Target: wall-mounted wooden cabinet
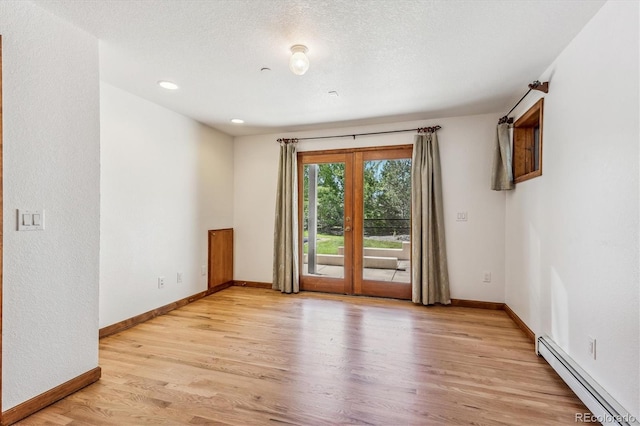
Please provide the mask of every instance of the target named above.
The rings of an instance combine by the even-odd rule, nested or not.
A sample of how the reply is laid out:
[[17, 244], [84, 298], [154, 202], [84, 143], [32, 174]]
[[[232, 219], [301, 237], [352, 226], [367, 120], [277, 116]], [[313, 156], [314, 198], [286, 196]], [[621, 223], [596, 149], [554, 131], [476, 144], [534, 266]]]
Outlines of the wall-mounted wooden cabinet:
[[513, 133], [513, 177], [516, 184], [542, 175], [542, 150], [543, 128], [543, 111], [544, 97], [537, 102], [515, 122]]
[[233, 281], [233, 229], [222, 229], [210, 230], [208, 233], [209, 248], [208, 283], [208, 288], [212, 288], [218, 285], [227, 283]]

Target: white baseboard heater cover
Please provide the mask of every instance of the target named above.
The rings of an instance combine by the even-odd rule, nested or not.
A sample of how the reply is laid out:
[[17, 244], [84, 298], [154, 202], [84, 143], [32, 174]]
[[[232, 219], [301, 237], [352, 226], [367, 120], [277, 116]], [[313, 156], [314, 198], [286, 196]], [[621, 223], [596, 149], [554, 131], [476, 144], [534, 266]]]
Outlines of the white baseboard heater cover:
[[[557, 345], [547, 336], [540, 336], [537, 340], [537, 352], [544, 358], [590, 410], [592, 415], [583, 423], [591, 423], [596, 420], [606, 426], [639, 426], [640, 422], [627, 411]], [[580, 423], [582, 418], [578, 417], [579, 413], [576, 413], [576, 424]]]

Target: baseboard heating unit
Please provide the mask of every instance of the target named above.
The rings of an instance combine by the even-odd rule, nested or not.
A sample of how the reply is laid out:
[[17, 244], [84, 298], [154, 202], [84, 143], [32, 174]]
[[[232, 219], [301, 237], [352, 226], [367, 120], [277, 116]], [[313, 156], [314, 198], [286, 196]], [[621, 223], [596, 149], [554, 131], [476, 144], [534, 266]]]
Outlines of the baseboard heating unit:
[[598, 422], [606, 426], [640, 426], [639, 420], [630, 414], [558, 346], [547, 336], [540, 336], [537, 340], [537, 351], [552, 367], [589, 409], [592, 413], [576, 413], [575, 423], [594, 423]]

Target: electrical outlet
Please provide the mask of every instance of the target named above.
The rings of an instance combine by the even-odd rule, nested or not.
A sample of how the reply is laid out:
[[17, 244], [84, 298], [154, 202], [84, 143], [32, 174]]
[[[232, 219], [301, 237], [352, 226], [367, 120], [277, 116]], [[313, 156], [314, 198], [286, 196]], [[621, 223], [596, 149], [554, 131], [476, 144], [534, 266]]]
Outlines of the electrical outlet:
[[165, 278], [163, 277], [158, 277], [158, 287], [159, 289], [163, 289], [165, 285]]
[[588, 336], [588, 351], [591, 356], [595, 361], [596, 358], [596, 339], [592, 337]]
[[491, 276], [491, 272], [490, 271], [486, 271], [484, 272], [483, 273], [483, 282], [486, 283], [490, 283], [492, 278]]
[[457, 212], [457, 215], [456, 220], [459, 222], [466, 222], [468, 219], [468, 213], [465, 211], [459, 211], [461, 212]]
[[177, 283], [180, 284], [183, 282], [183, 274], [180, 272], [178, 272], [177, 275]]

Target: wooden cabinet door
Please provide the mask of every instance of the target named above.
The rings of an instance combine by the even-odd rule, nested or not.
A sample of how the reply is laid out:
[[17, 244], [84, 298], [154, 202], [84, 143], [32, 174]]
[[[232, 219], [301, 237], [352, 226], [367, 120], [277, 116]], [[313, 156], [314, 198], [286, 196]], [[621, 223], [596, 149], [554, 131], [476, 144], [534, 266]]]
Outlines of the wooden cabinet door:
[[208, 288], [212, 288], [218, 285], [227, 283], [233, 281], [233, 229], [218, 229], [209, 231], [209, 269]]

